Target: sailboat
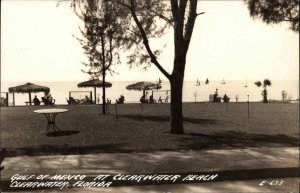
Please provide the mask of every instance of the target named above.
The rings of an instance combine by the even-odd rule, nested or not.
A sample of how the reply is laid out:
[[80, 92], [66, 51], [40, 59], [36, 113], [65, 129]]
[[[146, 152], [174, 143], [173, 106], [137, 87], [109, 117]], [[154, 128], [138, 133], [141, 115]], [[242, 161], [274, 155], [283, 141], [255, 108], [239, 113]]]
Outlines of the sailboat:
[[207, 77], [205, 84], [209, 84], [209, 81]]
[[201, 85], [199, 80], [198, 79], [197, 77], [196, 86], [200, 86]]
[[159, 77], [158, 83], [161, 84], [162, 82], [162, 81]]
[[223, 79], [221, 83], [222, 84], [226, 84], [224, 78]]

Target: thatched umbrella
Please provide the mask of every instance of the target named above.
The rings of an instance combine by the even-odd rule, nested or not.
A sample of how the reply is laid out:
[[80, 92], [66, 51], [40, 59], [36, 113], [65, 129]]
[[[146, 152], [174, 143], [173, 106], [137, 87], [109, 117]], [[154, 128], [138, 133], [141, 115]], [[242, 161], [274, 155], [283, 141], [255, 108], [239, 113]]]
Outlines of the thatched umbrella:
[[9, 92], [18, 93], [28, 93], [29, 95], [29, 101], [30, 105], [32, 104], [31, 97], [31, 93], [34, 92], [32, 93], [43, 92], [50, 92], [50, 88], [48, 87], [37, 85], [36, 85], [32, 83], [26, 83], [26, 84], [14, 87], [10, 87], [9, 90]]
[[142, 81], [143, 82], [138, 82], [134, 84], [129, 85], [125, 88], [129, 90], [134, 90], [143, 91], [143, 96], [145, 96], [145, 92], [146, 90], [161, 89], [161, 84], [157, 83], [148, 82]]
[[93, 79], [91, 80], [79, 83], [77, 86], [80, 87], [93, 87], [94, 89], [94, 94], [95, 104], [96, 102], [96, 89], [97, 87], [101, 87], [105, 86], [107, 88], [112, 86], [112, 84], [108, 82], [105, 82], [105, 84], [103, 83], [104, 82], [98, 79]]

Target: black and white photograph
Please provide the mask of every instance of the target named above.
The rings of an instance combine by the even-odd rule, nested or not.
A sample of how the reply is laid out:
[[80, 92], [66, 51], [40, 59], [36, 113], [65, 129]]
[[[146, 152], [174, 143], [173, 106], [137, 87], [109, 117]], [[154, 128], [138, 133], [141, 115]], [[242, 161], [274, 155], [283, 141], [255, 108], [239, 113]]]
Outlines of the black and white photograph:
[[198, 193], [299, 193], [299, 187], [299, 8], [299, 0], [1, 0], [1, 56], [0, 159], [0, 193]]

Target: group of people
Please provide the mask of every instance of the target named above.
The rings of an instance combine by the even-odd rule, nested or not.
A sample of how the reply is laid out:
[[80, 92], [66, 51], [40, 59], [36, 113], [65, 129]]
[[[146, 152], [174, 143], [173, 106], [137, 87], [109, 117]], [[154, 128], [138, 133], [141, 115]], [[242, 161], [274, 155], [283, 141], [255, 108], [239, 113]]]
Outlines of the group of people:
[[[149, 99], [147, 99], [147, 95], [149, 93], [146, 93], [146, 94], [141, 96], [140, 101], [142, 103], [163, 103], [163, 100], [161, 96], [159, 97], [157, 101], [153, 98], [153, 95], [150, 95]], [[164, 101], [164, 103], [168, 103], [169, 96], [167, 95]]]
[[[69, 99], [67, 99], [68, 104], [90, 104], [94, 103], [90, 100], [88, 96], [86, 95], [84, 99], [78, 100], [80, 99], [74, 99], [73, 97], [69, 97]], [[142, 95], [140, 99], [140, 102], [143, 103], [163, 103], [161, 96], [159, 97], [157, 101], [153, 98], [153, 95], [150, 95], [149, 99], [147, 99], [147, 94], [149, 93], [146, 93], [146, 95]], [[45, 105], [53, 105], [55, 102], [55, 98], [54, 100], [50, 93], [51, 92], [45, 92], [45, 93], [44, 97], [41, 97]], [[224, 102], [229, 102], [230, 98], [229, 98], [226, 93], [223, 97], [224, 98], [219, 97], [218, 93], [218, 89], [217, 88], [213, 96], [213, 101], [211, 102], [221, 102], [221, 100], [222, 98]], [[116, 101], [117, 104], [123, 104], [125, 100], [125, 98], [122, 94]], [[34, 105], [40, 105], [41, 101], [37, 98], [37, 96], [36, 94], [33, 100]], [[168, 103], [169, 96], [167, 94], [165, 101], [163, 102]], [[112, 102], [108, 100], [108, 103]]]
[[[45, 105], [51, 105], [55, 104], [55, 99], [53, 99], [53, 98], [50, 93], [51, 92], [45, 92], [43, 97], [41, 97], [42, 101]], [[40, 105], [41, 103], [41, 102], [37, 97], [37, 96], [36, 94], [33, 100], [34, 105]]]
[[74, 99], [74, 98], [70, 96], [68, 100], [67, 98], [67, 102], [69, 105], [82, 104], [91, 104], [93, 103], [87, 95], [85, 95], [85, 98], [80, 100], [78, 99]]
[[140, 99], [140, 102], [143, 103], [153, 103], [156, 101], [153, 99], [153, 95], [150, 96], [148, 100], [146, 96], [147, 95], [142, 95]]
[[116, 100], [116, 103], [119, 104], [124, 104], [125, 98], [122, 94], [119, 98], [119, 99]]
[[224, 98], [219, 97], [218, 93], [218, 89], [217, 88], [213, 96], [213, 101], [211, 102], [221, 102], [221, 100], [222, 98], [224, 102], [229, 102], [230, 98], [228, 97], [226, 93], [225, 94], [223, 97]]

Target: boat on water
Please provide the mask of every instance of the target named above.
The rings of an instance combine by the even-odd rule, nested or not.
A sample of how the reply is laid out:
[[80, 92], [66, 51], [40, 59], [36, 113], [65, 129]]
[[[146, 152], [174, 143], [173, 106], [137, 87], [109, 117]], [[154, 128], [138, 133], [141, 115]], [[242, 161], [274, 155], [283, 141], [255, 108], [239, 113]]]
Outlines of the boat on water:
[[158, 83], [161, 84], [162, 82], [162, 81], [159, 77]]
[[196, 86], [200, 86], [201, 85], [199, 80], [198, 79], [197, 77]]
[[209, 84], [209, 81], [207, 77], [205, 84]]
[[221, 83], [222, 84], [226, 84], [224, 78], [223, 79]]

